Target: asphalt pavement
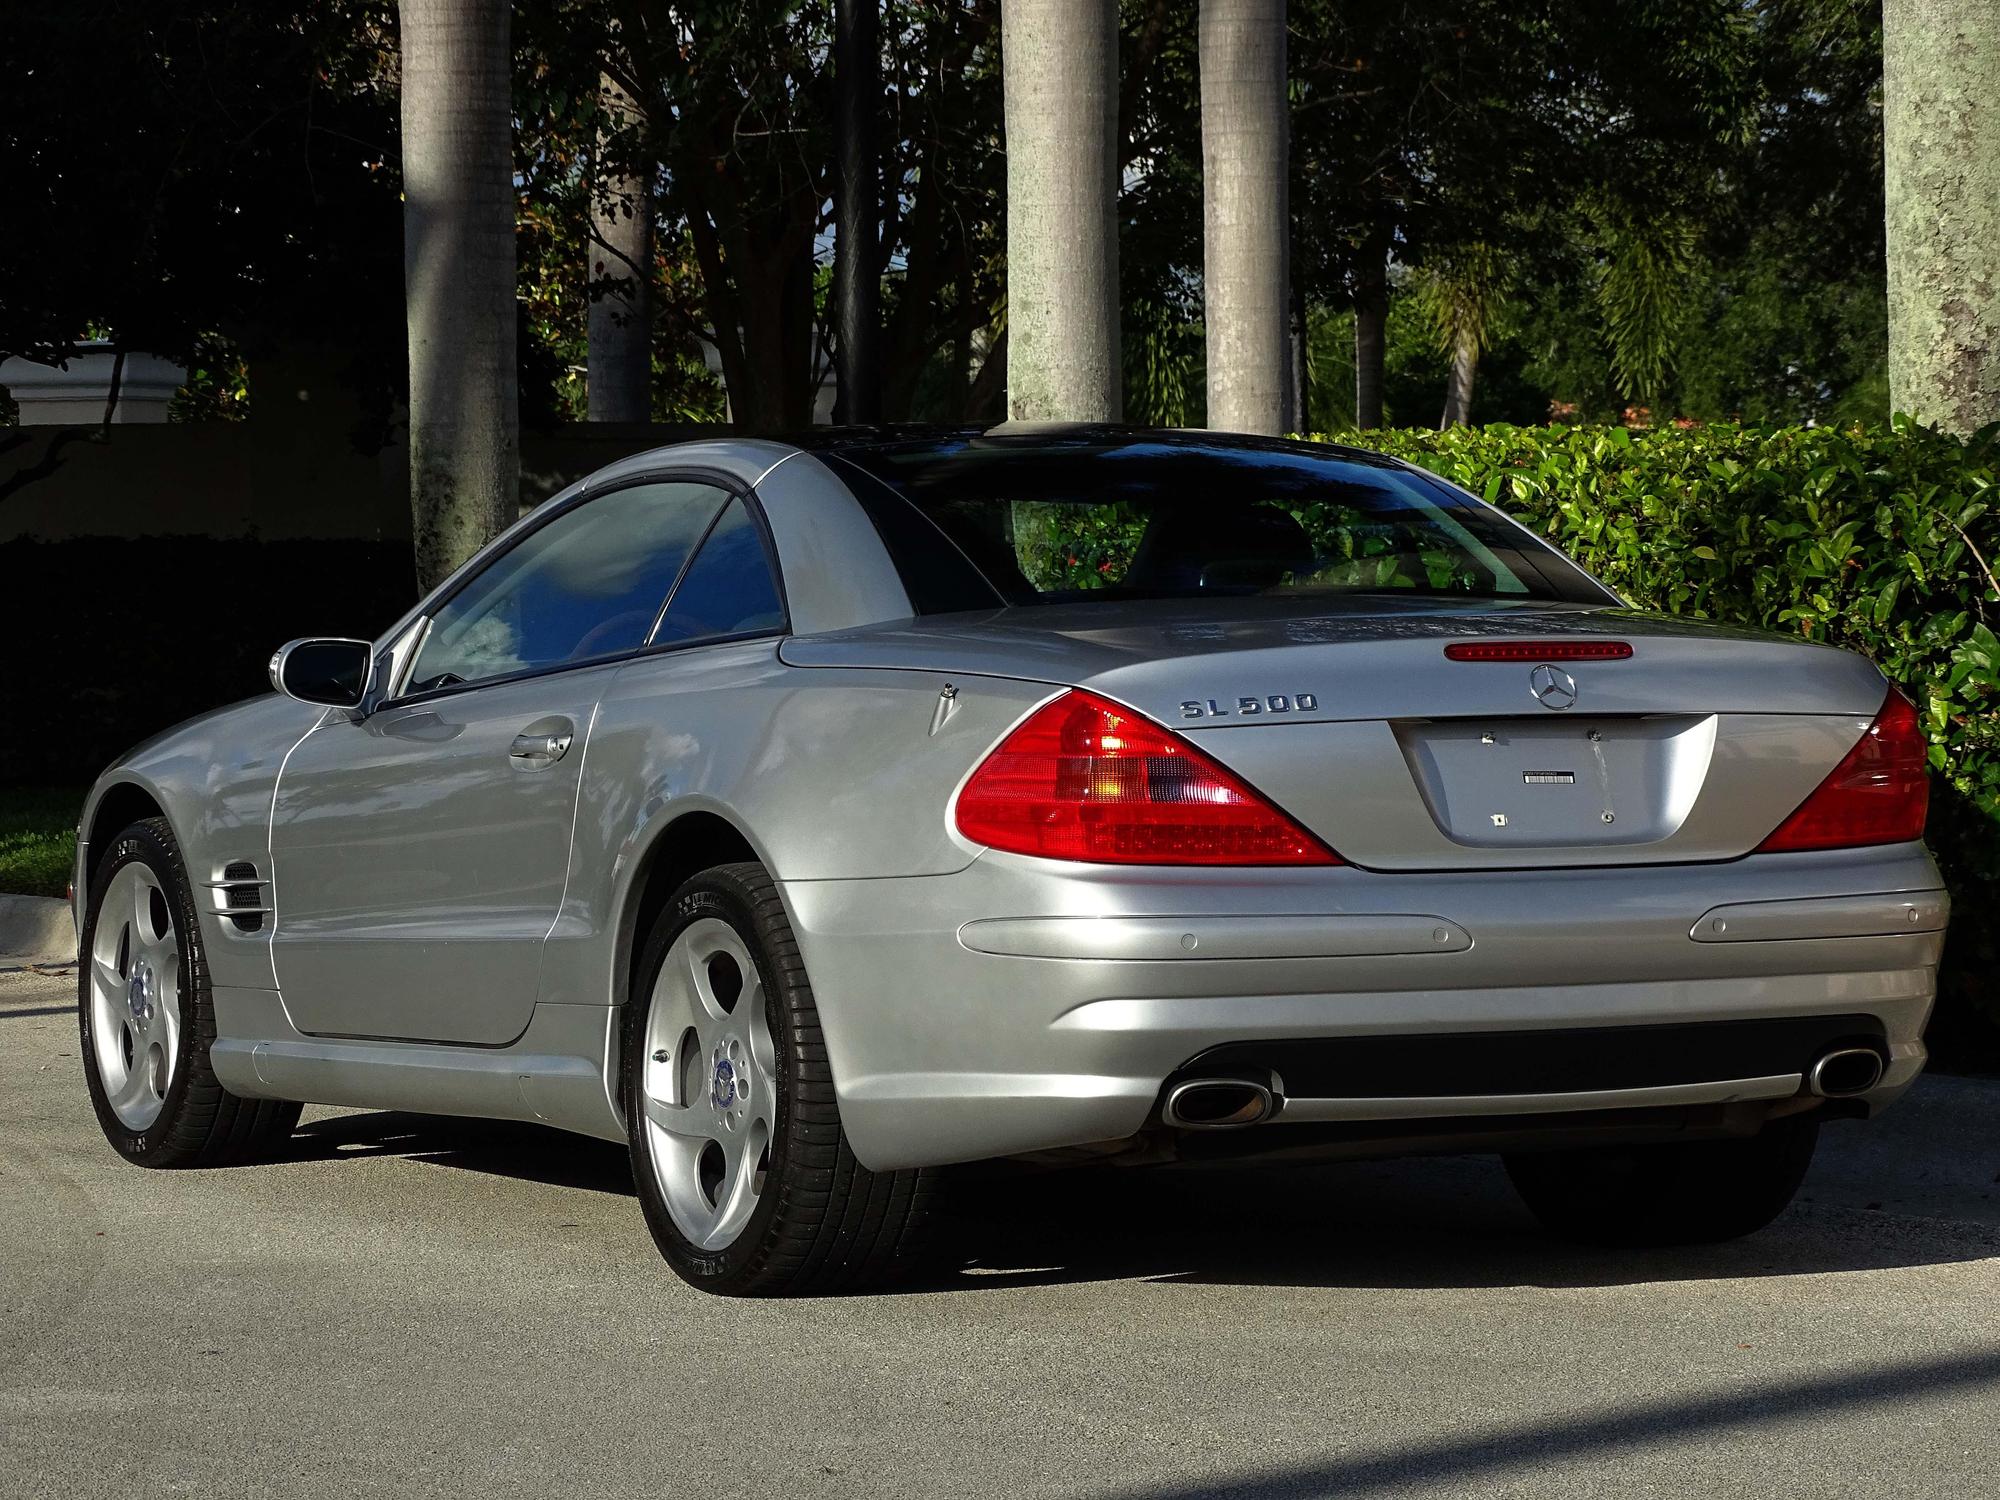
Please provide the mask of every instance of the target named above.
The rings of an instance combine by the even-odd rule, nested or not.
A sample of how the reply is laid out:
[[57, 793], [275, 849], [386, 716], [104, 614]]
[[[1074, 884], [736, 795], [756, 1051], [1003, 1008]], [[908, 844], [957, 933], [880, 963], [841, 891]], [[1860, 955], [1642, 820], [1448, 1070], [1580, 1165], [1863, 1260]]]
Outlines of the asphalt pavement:
[[189, 1174], [128, 1168], [102, 1143], [83, 1089], [71, 977], [0, 973], [0, 1495], [903, 1496], [1991, 1496], [2000, 1487], [2000, 1083], [1931, 1077], [1879, 1123], [1830, 1126], [1800, 1202], [1766, 1232], [1730, 1246], [1642, 1254], [1586, 1252], [1548, 1240], [1513, 1200], [1497, 1162], [1483, 1158], [1232, 1171], [1090, 1171], [991, 1186], [973, 1206], [970, 1267], [896, 1294], [775, 1304], [710, 1299], [684, 1288], [655, 1256], [619, 1148], [518, 1125], [312, 1109], [282, 1162]]

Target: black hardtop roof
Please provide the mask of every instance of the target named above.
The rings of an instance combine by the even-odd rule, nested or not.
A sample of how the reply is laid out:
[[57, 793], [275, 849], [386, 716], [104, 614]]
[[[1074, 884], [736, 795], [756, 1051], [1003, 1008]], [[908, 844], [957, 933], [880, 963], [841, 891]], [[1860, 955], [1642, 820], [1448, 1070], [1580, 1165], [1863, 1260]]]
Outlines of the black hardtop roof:
[[772, 435], [807, 452], [857, 458], [899, 456], [945, 458], [958, 453], [1106, 453], [1138, 447], [1177, 448], [1219, 457], [1230, 452], [1341, 460], [1402, 468], [1403, 464], [1376, 452], [1342, 445], [1198, 429], [1149, 427], [1106, 423], [1008, 423], [992, 426], [915, 423], [824, 427]]

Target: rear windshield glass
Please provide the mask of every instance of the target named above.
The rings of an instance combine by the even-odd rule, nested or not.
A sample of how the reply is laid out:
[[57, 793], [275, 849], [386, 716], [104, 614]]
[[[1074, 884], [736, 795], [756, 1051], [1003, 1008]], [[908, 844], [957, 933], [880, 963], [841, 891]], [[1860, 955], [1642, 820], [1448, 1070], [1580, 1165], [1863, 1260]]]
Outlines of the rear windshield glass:
[[1191, 435], [1116, 442], [973, 437], [848, 452], [837, 463], [870, 513], [921, 614], [1020, 605], [1214, 597], [1406, 594], [1603, 603], [1607, 597], [1571, 564], [1493, 511], [1437, 481], [1383, 462], [1295, 445], [1220, 442]]

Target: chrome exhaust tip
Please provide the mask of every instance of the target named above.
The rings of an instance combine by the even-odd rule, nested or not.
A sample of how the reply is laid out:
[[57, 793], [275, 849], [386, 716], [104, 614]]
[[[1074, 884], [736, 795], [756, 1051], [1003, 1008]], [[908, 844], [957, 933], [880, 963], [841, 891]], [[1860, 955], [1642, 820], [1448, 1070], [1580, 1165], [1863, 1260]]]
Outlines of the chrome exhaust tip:
[[1830, 1050], [1814, 1062], [1806, 1077], [1808, 1093], [1825, 1098], [1846, 1098], [1866, 1093], [1879, 1083], [1884, 1073], [1884, 1059], [1873, 1048], [1857, 1047]]
[[1169, 1089], [1163, 1108], [1164, 1122], [1177, 1128], [1193, 1130], [1241, 1128], [1268, 1120], [1275, 1113], [1279, 1103], [1271, 1085], [1238, 1077], [1185, 1080]]

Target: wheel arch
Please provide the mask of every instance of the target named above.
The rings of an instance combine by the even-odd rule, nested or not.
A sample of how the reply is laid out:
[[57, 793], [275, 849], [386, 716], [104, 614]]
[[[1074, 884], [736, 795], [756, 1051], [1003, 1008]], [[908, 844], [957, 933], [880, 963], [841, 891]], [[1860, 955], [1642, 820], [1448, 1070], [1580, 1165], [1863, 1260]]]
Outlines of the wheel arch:
[[769, 866], [768, 861], [737, 822], [720, 811], [704, 806], [683, 811], [666, 820], [641, 848], [624, 900], [620, 903], [615, 954], [613, 1003], [621, 1007], [635, 989], [637, 967], [647, 932], [676, 889], [691, 876], [715, 865], [751, 860]]
[[79, 835], [84, 845], [81, 889], [77, 892], [79, 912], [87, 908], [89, 890], [116, 834], [137, 821], [152, 817], [169, 818], [163, 802], [154, 790], [135, 780], [120, 779], [101, 786], [88, 809]]

